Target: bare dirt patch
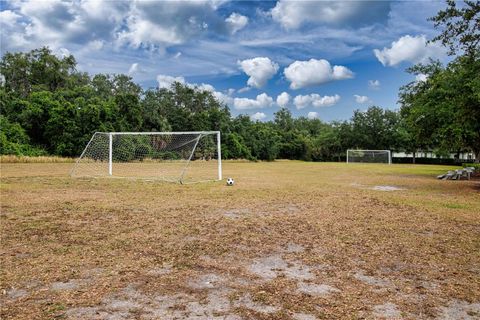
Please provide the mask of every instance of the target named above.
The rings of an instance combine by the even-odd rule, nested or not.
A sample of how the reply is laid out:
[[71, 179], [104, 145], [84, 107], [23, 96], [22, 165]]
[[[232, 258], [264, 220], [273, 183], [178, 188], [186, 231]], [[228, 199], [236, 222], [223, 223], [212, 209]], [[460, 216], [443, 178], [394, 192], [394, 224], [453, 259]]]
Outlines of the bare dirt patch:
[[284, 271], [288, 266], [287, 262], [282, 258], [280, 254], [277, 254], [265, 257], [256, 259], [249, 267], [249, 271], [266, 280], [271, 280], [277, 277], [279, 273]]
[[205, 274], [195, 279], [193, 279], [188, 282], [188, 286], [194, 289], [209, 289], [221, 287], [224, 282], [225, 284], [225, 279], [222, 277], [215, 274], [209, 273], [211, 274]]
[[297, 280], [310, 280], [316, 278], [310, 267], [301, 263], [300, 261], [286, 261], [279, 252], [278, 254], [271, 255], [261, 258], [255, 259], [249, 267], [249, 271], [255, 274], [265, 280], [271, 280], [279, 276], [284, 276], [287, 278]]
[[384, 288], [391, 287], [392, 283], [388, 280], [372, 276], [365, 275], [362, 271], [361, 271], [354, 274], [354, 278], [368, 285], [380, 288]]
[[292, 317], [295, 320], [315, 320], [318, 319], [314, 316], [310, 314], [300, 313], [294, 313]]
[[51, 284], [51, 289], [55, 291], [70, 290], [75, 290], [79, 288], [79, 284], [77, 280], [70, 280], [66, 282], [55, 282]]
[[405, 188], [403, 188], [395, 186], [382, 185], [378, 185], [371, 188], [372, 190], [381, 191], [398, 191], [405, 190]]
[[249, 293], [233, 296], [234, 289], [228, 287], [225, 279], [214, 274], [205, 274], [189, 281], [189, 287], [200, 292], [205, 292], [205, 295], [198, 295], [180, 290], [176, 293], [168, 295], [148, 294], [141, 292], [135, 285], [130, 285], [106, 298], [98, 305], [90, 307], [80, 307], [67, 310], [65, 314], [69, 319], [131, 319], [137, 317], [144, 319], [226, 319], [234, 320], [243, 318], [234, 313], [236, 309], [241, 308], [264, 314], [269, 314], [278, 311], [278, 307], [267, 305], [252, 299]]
[[440, 307], [440, 314], [438, 318], [439, 320], [456, 319], [472, 320], [476, 319], [480, 319], [480, 303], [471, 303], [464, 301], [455, 300], [450, 302], [447, 306]]
[[388, 302], [387, 303], [379, 305], [374, 306], [373, 309], [373, 316], [384, 319], [402, 319], [401, 312], [395, 304]]
[[4, 294], [10, 299], [14, 299], [21, 298], [27, 296], [28, 292], [24, 289], [10, 288], [12, 289], [7, 290], [6, 289]]
[[224, 216], [228, 218], [236, 219], [244, 217], [251, 213], [249, 209], [241, 208], [239, 209], [233, 209], [224, 211]]
[[366, 189], [378, 191], [399, 191], [406, 190], [406, 188], [392, 185], [379, 185], [371, 186], [355, 182], [351, 183], [350, 182], [350, 186], [361, 189]]
[[130, 319], [139, 317], [143, 319], [220, 319], [236, 319], [235, 315], [224, 314], [230, 309], [230, 302], [228, 299], [228, 290], [210, 292], [205, 299], [199, 299], [195, 296], [183, 293], [179, 293], [171, 295], [149, 295], [145, 294], [131, 286], [130, 286], [109, 297], [104, 299], [100, 305], [92, 307], [86, 307], [74, 308], [67, 311], [66, 315], [71, 319], [82, 319], [86, 318], [105, 319]]
[[299, 292], [315, 296], [326, 296], [331, 294], [334, 293], [340, 292], [340, 290], [334, 287], [325, 284], [321, 284], [309, 283], [300, 282], [298, 285], [298, 290]]
[[268, 305], [266, 305], [260, 302], [252, 300], [251, 296], [247, 293], [239, 298], [236, 302], [235, 300], [234, 306], [239, 307], [250, 309], [259, 313], [263, 313], [268, 314], [273, 313], [279, 310], [279, 308], [274, 306]]
[[285, 251], [288, 253], [301, 253], [305, 251], [304, 247], [298, 244], [292, 243], [288, 243], [287, 247]]

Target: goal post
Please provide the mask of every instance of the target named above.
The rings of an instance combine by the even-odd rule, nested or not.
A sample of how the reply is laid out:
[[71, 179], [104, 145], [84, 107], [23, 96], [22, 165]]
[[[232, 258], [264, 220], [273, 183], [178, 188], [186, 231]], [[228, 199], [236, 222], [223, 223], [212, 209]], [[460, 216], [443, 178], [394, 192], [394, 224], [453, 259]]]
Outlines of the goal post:
[[392, 163], [391, 154], [391, 150], [368, 150], [348, 149], [346, 156], [346, 163], [381, 163], [390, 164]]
[[96, 132], [92, 137], [71, 170], [71, 177], [119, 177], [162, 180], [174, 182], [185, 183], [218, 180], [222, 180], [221, 139], [219, 131], [197, 131], [195, 132]]

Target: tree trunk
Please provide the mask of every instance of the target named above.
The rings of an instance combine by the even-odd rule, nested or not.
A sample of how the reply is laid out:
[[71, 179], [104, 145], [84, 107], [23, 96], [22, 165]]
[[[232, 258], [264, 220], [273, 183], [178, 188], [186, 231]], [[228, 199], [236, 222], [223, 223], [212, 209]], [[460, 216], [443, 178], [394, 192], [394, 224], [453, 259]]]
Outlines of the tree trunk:
[[412, 154], [413, 155], [412, 159], [412, 163], [415, 164], [416, 160], [416, 153], [414, 150]]
[[474, 151], [475, 157], [475, 158], [474, 162], [476, 163], [480, 163], [480, 150], [476, 150]]

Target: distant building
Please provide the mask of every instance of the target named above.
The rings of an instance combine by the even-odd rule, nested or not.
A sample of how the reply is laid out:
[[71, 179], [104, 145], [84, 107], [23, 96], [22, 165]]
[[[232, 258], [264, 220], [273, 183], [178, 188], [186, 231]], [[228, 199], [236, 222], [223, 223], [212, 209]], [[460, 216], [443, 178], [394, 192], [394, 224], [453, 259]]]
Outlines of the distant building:
[[[434, 153], [435, 152], [429, 151], [419, 151], [415, 153], [415, 158], [424, 158], [455, 159], [473, 161], [475, 160], [475, 155], [471, 152], [455, 153], [451, 153], [447, 156], [439, 156]], [[392, 157], [395, 158], [413, 158], [413, 154], [412, 153], [400, 152], [392, 152]]]

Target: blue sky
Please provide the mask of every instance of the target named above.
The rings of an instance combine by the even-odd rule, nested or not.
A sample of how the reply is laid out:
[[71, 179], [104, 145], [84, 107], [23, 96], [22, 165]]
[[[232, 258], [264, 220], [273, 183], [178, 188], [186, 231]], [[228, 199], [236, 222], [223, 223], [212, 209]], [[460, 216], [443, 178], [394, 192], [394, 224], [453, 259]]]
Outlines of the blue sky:
[[445, 4], [439, 1], [227, 1], [220, 0], [174, 1], [104, 1], [17, 0], [1, 2], [0, 22], [2, 54], [8, 51], [25, 51], [48, 45], [57, 55], [72, 54], [77, 58], [78, 69], [91, 73], [126, 73], [145, 88], [167, 86], [175, 80], [210, 90], [221, 100], [229, 105], [233, 115], [247, 114], [258, 120], [269, 120], [281, 106], [289, 108], [295, 116], [317, 117], [326, 121], [349, 119], [355, 109], [367, 109], [371, 104], [391, 109], [397, 109], [398, 87], [412, 81], [422, 80], [404, 72], [407, 67], [430, 58], [446, 59], [445, 49], [438, 44], [427, 43], [437, 32], [427, 18], [435, 15]]

